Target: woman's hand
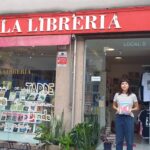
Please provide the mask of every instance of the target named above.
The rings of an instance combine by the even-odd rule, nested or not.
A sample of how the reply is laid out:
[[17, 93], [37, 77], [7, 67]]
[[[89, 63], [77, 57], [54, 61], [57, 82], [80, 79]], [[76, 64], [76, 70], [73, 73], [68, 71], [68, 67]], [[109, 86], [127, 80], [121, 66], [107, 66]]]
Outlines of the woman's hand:
[[119, 107], [117, 107], [116, 112], [118, 114], [120, 114], [120, 110]]

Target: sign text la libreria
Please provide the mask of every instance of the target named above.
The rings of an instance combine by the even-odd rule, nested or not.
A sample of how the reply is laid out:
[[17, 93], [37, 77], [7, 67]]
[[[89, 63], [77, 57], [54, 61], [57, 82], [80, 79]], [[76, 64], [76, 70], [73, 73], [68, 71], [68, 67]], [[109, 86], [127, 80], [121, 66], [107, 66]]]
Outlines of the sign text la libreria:
[[6, 35], [10, 34], [11, 35], [15, 34], [16, 35], [45, 34], [52, 34], [69, 33], [75, 32], [77, 33], [89, 31], [93, 30], [98, 31], [116, 29], [121, 29], [121, 24], [120, 24], [118, 15], [114, 13], [108, 13], [110, 14], [106, 14], [86, 15], [74, 15], [76, 14], [66, 16], [62, 16], [58, 15], [54, 16], [48, 16], [39, 17], [38, 15], [31, 17], [33, 16], [17, 17], [8, 17], [1, 19], [0, 20], [0, 36]]

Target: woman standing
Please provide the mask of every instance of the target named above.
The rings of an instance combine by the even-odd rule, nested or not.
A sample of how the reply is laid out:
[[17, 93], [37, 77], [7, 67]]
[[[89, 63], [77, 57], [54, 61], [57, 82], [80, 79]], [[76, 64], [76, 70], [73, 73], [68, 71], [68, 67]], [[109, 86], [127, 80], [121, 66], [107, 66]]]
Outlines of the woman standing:
[[122, 79], [120, 83], [120, 90], [119, 92], [115, 94], [113, 102], [113, 109], [117, 110], [116, 111], [116, 118], [115, 122], [116, 134], [116, 150], [123, 150], [123, 144], [125, 138], [127, 145], [127, 150], [133, 150], [133, 146], [134, 130], [134, 117], [133, 112], [138, 110], [139, 108], [139, 107], [136, 95], [135, 94], [131, 92], [130, 88], [129, 81], [128, 79]]

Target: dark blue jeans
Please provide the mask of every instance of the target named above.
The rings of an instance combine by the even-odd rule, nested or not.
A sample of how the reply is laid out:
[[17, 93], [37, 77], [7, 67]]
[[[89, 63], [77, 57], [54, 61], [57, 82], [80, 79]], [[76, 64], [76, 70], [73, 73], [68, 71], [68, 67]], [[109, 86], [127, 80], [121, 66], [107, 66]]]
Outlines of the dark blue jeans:
[[115, 122], [116, 134], [116, 150], [123, 150], [123, 146], [124, 138], [127, 144], [127, 150], [133, 150], [133, 146], [134, 130], [134, 118], [130, 116], [126, 115], [118, 115], [117, 113]]

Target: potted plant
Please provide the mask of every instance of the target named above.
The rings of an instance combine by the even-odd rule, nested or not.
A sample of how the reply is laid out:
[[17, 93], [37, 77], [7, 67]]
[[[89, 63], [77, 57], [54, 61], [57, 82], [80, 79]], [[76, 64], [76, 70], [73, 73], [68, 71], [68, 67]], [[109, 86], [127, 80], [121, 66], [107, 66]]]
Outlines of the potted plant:
[[115, 135], [110, 132], [110, 127], [103, 127], [101, 130], [101, 136], [100, 134], [101, 139], [103, 142], [104, 150], [111, 150], [112, 149], [112, 145], [115, 141]]
[[35, 140], [36, 139], [40, 141], [45, 144], [45, 150], [56, 150], [60, 149], [59, 143], [60, 137], [63, 137], [61, 136], [65, 135], [65, 131], [63, 125], [63, 120], [64, 112], [62, 112], [62, 114], [60, 118], [55, 116], [52, 117], [50, 121], [40, 124], [39, 128], [36, 132]]
[[68, 133], [66, 134], [61, 137], [60, 137], [59, 141], [60, 145], [63, 150], [74, 150], [74, 146], [70, 133]]
[[91, 150], [95, 149], [95, 147], [97, 143], [95, 143], [95, 139], [93, 135], [95, 134], [93, 134], [94, 132], [94, 124], [85, 122], [77, 124], [72, 130], [71, 129], [70, 136], [71, 138], [73, 143], [75, 146], [77, 150]]

